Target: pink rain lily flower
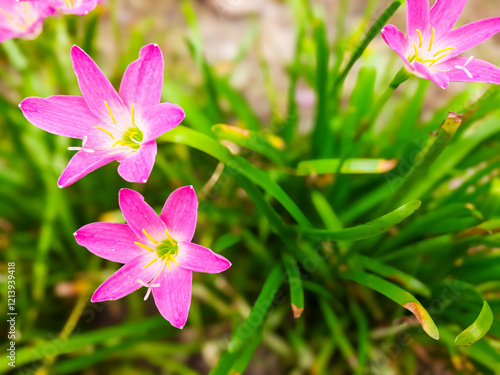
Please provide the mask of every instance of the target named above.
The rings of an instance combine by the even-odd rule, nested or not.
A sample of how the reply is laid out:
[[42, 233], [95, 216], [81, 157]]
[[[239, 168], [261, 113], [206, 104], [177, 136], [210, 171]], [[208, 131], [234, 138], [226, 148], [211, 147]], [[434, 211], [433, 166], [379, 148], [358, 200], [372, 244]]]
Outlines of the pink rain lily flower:
[[114, 160], [119, 162], [118, 172], [126, 181], [143, 183], [147, 181], [152, 170], [157, 152], [156, 138], [177, 126], [184, 119], [184, 111], [178, 106], [171, 103], [160, 103], [163, 81], [164, 64], [161, 49], [155, 44], [148, 44], [141, 49], [139, 59], [130, 64], [126, 70], [118, 93], [92, 59], [78, 46], [72, 47], [71, 56], [74, 70], [83, 96], [54, 96], [47, 98], [29, 97], [19, 104], [23, 114], [35, 126], [54, 134], [81, 139], [82, 147], [69, 147], [70, 150], [78, 151], [69, 162], [58, 181], [59, 187], [67, 187], [94, 170]]
[[475, 22], [453, 29], [466, 4], [467, 0], [437, 0], [434, 6], [429, 10], [429, 0], [407, 0], [407, 32], [406, 37], [393, 25], [387, 25], [382, 30], [383, 37], [386, 42], [403, 60], [408, 71], [418, 77], [430, 80], [443, 89], [447, 87], [450, 82], [482, 82], [500, 84], [500, 69], [492, 64], [472, 57], [458, 57], [462, 53], [476, 46], [500, 31], [500, 17], [490, 18]]
[[77, 243], [97, 255], [105, 259], [125, 264], [99, 287], [92, 296], [91, 301], [96, 302], [119, 299], [142, 287], [147, 288], [145, 301], [152, 292], [155, 303], [163, 317], [176, 327], [181, 329], [186, 323], [191, 302], [192, 272], [219, 273], [229, 268], [231, 264], [227, 259], [206, 248], [191, 242], [195, 231], [197, 217], [198, 201], [194, 190], [190, 185], [175, 190], [168, 198], [159, 217], [139, 193], [129, 189], [122, 189], [119, 194], [119, 204], [127, 224], [113, 223], [94, 223], [84, 226], [75, 233]]
[[16, 0], [0, 0], [0, 43], [6, 40], [15, 38], [32, 39], [36, 38], [42, 30], [43, 23], [45, 18], [53, 14], [54, 10], [46, 4], [35, 2], [20, 2]]
[[[28, 0], [37, 2], [44, 3], [62, 13], [67, 14], [86, 15], [96, 7], [98, 3], [102, 2], [104, 0]], [[20, 0], [25, 2], [26, 0]]]

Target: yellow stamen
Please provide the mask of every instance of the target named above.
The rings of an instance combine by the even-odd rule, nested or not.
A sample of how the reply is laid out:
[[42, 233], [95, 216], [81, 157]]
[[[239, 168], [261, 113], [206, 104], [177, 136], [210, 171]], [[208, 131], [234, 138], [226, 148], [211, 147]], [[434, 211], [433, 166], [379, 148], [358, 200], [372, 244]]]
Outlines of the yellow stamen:
[[416, 30], [419, 36], [419, 44], [418, 48], [421, 48], [423, 43], [423, 40], [421, 31], [418, 29]]
[[133, 102], [132, 107], [132, 125], [135, 126], [136, 126], [135, 123], [135, 105]]
[[445, 48], [440, 50], [433, 55], [433, 57], [437, 57], [438, 54], [439, 56], [439, 54], [444, 52], [447, 51], [452, 50], [457, 48], [455, 47], [447, 47], [449, 48]]
[[167, 228], [165, 231], [165, 232], [171, 244], [171, 245], [175, 247], [176, 245], [172, 237], [169, 235], [168, 230]]
[[413, 44], [415, 51], [415, 60], [419, 59], [418, 58], [418, 49], [415, 43], [413, 43]]
[[433, 45], [433, 41], [435, 34], [435, 30], [436, 29], [432, 28], [432, 33], [429, 47], [428, 51], [431, 51]]
[[143, 267], [144, 268], [146, 268], [158, 260], [156, 257], [154, 260], [153, 258], [153, 260]]
[[4, 10], [0, 8], [0, 14], [4, 15], [8, 20], [12, 21], [13, 19], [13, 17]]
[[136, 241], [133, 243], [151, 252], [154, 252], [154, 250], [147, 246], [139, 242]]
[[175, 259], [175, 257], [171, 257], [171, 259], [178, 267], [178, 264]]
[[105, 100], [104, 102], [107, 108], [111, 118], [114, 123], [117, 124], [117, 123], [109, 106], [107, 102]]
[[437, 62], [443, 58], [451, 53], [452, 52], [449, 52], [442, 55], [442, 56], [438, 58], [433, 62], [431, 63], [429, 67], [430, 67]]
[[115, 143], [111, 146], [114, 147], [118, 144], [123, 145], [121, 146], [126, 146], [126, 144], [123, 140], [119, 140], [115, 142], [113, 142]]
[[160, 242], [156, 240], [151, 236], [147, 233], [145, 229], [142, 229], [143, 233], [147, 236], [149, 240], [155, 244], [157, 244]]
[[115, 139], [113, 135], [107, 130], [99, 126], [97, 126], [93, 128], [101, 130], [109, 135], [113, 140]]

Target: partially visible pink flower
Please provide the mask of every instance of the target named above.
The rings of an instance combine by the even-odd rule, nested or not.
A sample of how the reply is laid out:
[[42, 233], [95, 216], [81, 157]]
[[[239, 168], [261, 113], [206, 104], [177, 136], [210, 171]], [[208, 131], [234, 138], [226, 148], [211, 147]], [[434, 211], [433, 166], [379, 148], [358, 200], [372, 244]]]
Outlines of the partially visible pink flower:
[[178, 106], [171, 103], [160, 103], [163, 83], [164, 62], [161, 50], [156, 44], [148, 44], [141, 49], [139, 59], [130, 64], [126, 70], [118, 93], [95, 63], [81, 48], [74, 46], [71, 51], [73, 66], [83, 97], [75, 96], [53, 96], [45, 99], [36, 97], [27, 98], [19, 105], [24, 115], [34, 125], [51, 133], [82, 140], [82, 147], [69, 147], [77, 152], [69, 162], [58, 181], [59, 187], [66, 187], [98, 168], [114, 160], [120, 162], [118, 172], [126, 181], [143, 183], [147, 182], [155, 161], [157, 151], [156, 138], [177, 126], [184, 119], [184, 111]]
[[54, 9], [44, 3], [28, 1], [20, 2], [16, 0], [0, 0], [0, 43], [6, 40], [15, 38], [32, 39], [36, 38], [42, 30], [43, 23], [46, 18], [54, 13]]
[[144, 286], [148, 289], [144, 300], [152, 293], [157, 307], [164, 318], [177, 328], [183, 328], [186, 323], [191, 302], [192, 280], [192, 272], [219, 273], [229, 268], [231, 264], [227, 259], [206, 248], [191, 242], [195, 231], [197, 216], [198, 201], [194, 190], [190, 185], [175, 190], [167, 199], [159, 217], [139, 193], [129, 189], [122, 189], [119, 194], [119, 204], [127, 224], [113, 223], [94, 223], [84, 226], [75, 233], [77, 243], [97, 255], [105, 259], [125, 264], [99, 287], [92, 296], [91, 301], [96, 302], [119, 299]]
[[33, 1], [37, 2], [44, 3], [62, 13], [67, 14], [86, 15], [96, 7], [98, 3], [102, 2], [104, 0], [20, 0], [23, 1]]
[[442, 88], [446, 88], [450, 82], [482, 82], [500, 84], [500, 68], [485, 61], [469, 57], [457, 57], [462, 53], [476, 46], [500, 31], [500, 17], [490, 18], [475, 22], [453, 29], [466, 4], [467, 0], [437, 0], [434, 6], [429, 11], [429, 0], [407, 0], [407, 24], [406, 37], [393, 25], [387, 25], [382, 30], [383, 37], [386, 42], [403, 60], [408, 71], [418, 77], [430, 80]]

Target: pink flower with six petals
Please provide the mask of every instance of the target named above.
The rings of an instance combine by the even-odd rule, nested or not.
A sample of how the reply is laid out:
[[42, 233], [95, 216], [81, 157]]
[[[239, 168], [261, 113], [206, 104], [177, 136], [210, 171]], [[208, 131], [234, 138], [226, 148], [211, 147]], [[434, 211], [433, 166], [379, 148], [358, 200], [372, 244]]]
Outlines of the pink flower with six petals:
[[53, 96], [45, 99], [36, 97], [27, 98], [19, 105], [24, 115], [32, 124], [51, 133], [83, 140], [82, 147], [69, 147], [77, 152], [69, 162], [58, 181], [59, 187], [66, 187], [98, 168], [114, 160], [120, 162], [118, 172], [126, 181], [146, 183], [153, 167], [157, 151], [156, 138], [177, 126], [184, 119], [184, 111], [178, 106], [171, 103], [160, 103], [163, 81], [164, 62], [160, 48], [155, 44], [148, 44], [141, 49], [139, 58], [127, 67], [118, 93], [92, 59], [79, 46], [74, 46], [71, 51], [73, 66], [83, 97], [75, 96]]
[[482, 82], [500, 84], [500, 69], [488, 62], [470, 57], [457, 57], [463, 52], [476, 46], [500, 31], [500, 17], [490, 18], [475, 22], [453, 29], [466, 4], [467, 0], [437, 0], [434, 6], [429, 11], [429, 0], [407, 0], [407, 32], [406, 37], [393, 25], [386, 25], [382, 30], [382, 35], [387, 44], [402, 58], [408, 71], [418, 77], [430, 80], [443, 89], [447, 87], [450, 82]]
[[119, 194], [119, 204], [127, 224], [113, 223], [94, 223], [84, 226], [75, 233], [76, 242], [102, 258], [125, 264], [99, 287], [91, 298], [91, 302], [97, 302], [122, 298], [143, 286], [148, 288], [145, 299], [152, 293], [156, 304], [162, 316], [177, 328], [183, 328], [187, 320], [191, 300], [192, 272], [219, 273], [229, 268], [231, 264], [227, 259], [206, 248], [191, 242], [195, 231], [197, 216], [198, 201], [194, 190], [190, 185], [175, 190], [168, 198], [159, 217], [139, 193], [129, 189], [122, 189]]
[[0, 43], [6, 40], [15, 38], [34, 39], [40, 34], [45, 18], [53, 14], [54, 9], [45, 4], [36, 2], [20, 2], [16, 0], [0, 0]]

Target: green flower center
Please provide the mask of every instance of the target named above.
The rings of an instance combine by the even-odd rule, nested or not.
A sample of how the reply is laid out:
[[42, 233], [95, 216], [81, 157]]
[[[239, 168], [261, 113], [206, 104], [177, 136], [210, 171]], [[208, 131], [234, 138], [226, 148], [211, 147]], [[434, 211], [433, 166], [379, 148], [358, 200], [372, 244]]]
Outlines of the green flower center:
[[160, 241], [155, 240], [144, 228], [142, 231], [144, 234], [155, 246], [152, 248], [142, 243], [135, 241], [134, 243], [142, 248], [154, 253], [156, 250], [157, 257], [143, 267], [146, 268], [152, 264], [159, 260], [164, 260], [168, 268], [170, 268], [169, 262], [172, 261], [177, 265], [178, 265], [175, 259], [179, 251], [178, 242], [172, 238], [169, 234], [167, 229], [165, 229], [165, 233], [167, 237], [167, 239]]

